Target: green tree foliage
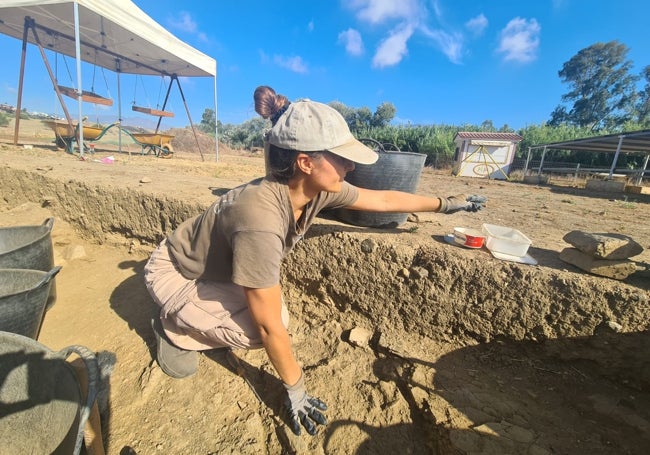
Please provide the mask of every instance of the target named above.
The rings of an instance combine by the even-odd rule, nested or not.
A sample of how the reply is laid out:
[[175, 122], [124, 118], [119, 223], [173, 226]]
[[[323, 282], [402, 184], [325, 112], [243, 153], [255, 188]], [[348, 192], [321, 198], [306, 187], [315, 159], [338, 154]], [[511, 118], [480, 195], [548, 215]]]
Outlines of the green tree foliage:
[[645, 85], [643, 89], [639, 92], [639, 102], [637, 107], [638, 117], [638, 123], [645, 128], [650, 128], [650, 64], [642, 70], [642, 76], [645, 81]]
[[10, 122], [11, 117], [6, 114], [7, 113], [1, 112], [0, 113], [0, 127], [5, 126], [7, 126]]
[[214, 135], [215, 133], [215, 128], [217, 124], [215, 110], [207, 108], [203, 112], [201, 121], [198, 127], [199, 130], [207, 134]]
[[247, 121], [239, 125], [227, 124], [223, 125], [219, 130], [219, 139], [233, 148], [250, 149], [257, 147], [263, 147], [263, 143], [264, 133], [266, 129], [270, 128], [270, 121], [258, 117]]
[[351, 108], [340, 102], [330, 102], [328, 105], [338, 111], [343, 117], [353, 133], [356, 134], [368, 128], [380, 128], [389, 125], [396, 113], [396, 107], [391, 103], [385, 102], [378, 106], [374, 113], [367, 107], [356, 108]]
[[615, 127], [630, 119], [633, 113], [636, 96], [635, 84], [639, 77], [629, 74], [633, 63], [627, 59], [628, 47], [616, 40], [606, 43], [597, 43], [581, 50], [568, 61], [564, 63], [562, 68], [558, 73], [562, 81], [570, 85], [570, 91], [562, 96], [562, 101], [571, 106], [558, 105], [552, 113], [549, 125], [556, 126], [565, 123], [595, 130]]

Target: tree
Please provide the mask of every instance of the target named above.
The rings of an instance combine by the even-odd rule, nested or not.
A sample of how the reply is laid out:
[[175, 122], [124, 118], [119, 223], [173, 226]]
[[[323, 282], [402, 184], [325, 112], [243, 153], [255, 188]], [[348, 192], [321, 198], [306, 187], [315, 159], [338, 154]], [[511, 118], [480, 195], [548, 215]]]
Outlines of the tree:
[[482, 122], [480, 127], [481, 131], [488, 132], [495, 132], [496, 130], [492, 120], [488, 119]]
[[203, 112], [201, 121], [198, 127], [200, 131], [201, 131], [207, 134], [213, 134], [214, 136], [216, 125], [216, 115], [214, 110], [207, 108]]
[[553, 112], [549, 124], [555, 126], [565, 123], [582, 127], [589, 127], [593, 130], [618, 127], [632, 116], [636, 97], [635, 84], [639, 77], [629, 74], [633, 63], [626, 59], [629, 48], [616, 40], [606, 43], [597, 43], [581, 50], [568, 61], [564, 63], [562, 68], [558, 73], [562, 81], [570, 85], [570, 91], [562, 96], [562, 102], [570, 104], [569, 110], [560, 104]]
[[342, 115], [352, 132], [357, 134], [370, 128], [375, 127], [383, 127], [389, 124], [392, 120], [396, 112], [396, 108], [392, 103], [386, 102], [379, 105], [374, 113], [367, 107], [356, 108], [351, 108], [340, 102], [337, 101], [327, 104], [336, 110]]
[[396, 107], [392, 103], [384, 102], [378, 106], [375, 112], [372, 116], [371, 122], [371, 126], [379, 128], [387, 126], [394, 117], [396, 112]]
[[638, 123], [646, 127], [650, 126], [650, 65], [645, 67], [642, 71], [642, 76], [645, 80], [646, 83], [644, 88], [639, 94], [639, 102], [637, 107], [638, 117]]

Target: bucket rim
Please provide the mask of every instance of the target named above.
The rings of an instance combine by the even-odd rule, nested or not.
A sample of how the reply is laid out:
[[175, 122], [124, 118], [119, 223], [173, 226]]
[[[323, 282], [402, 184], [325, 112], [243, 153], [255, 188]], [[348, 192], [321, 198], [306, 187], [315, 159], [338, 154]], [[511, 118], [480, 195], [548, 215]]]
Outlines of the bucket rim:
[[50, 283], [53, 277], [58, 273], [62, 266], [55, 266], [52, 270], [45, 272], [40, 270], [28, 269], [6, 268], [0, 268], [0, 275], [6, 272], [27, 275], [35, 275], [38, 280], [33, 283], [29, 288], [6, 294], [0, 294], [0, 299], [5, 299], [5, 298], [28, 293], [36, 290]]
[[36, 231], [38, 235], [31, 239], [26, 243], [22, 243], [15, 246], [13, 249], [5, 251], [0, 251], [0, 257], [10, 254], [13, 254], [23, 249], [32, 245], [37, 242], [41, 241], [51, 235], [54, 219], [55, 218], [51, 217], [45, 220], [41, 225], [5, 226], [0, 227], [0, 236], [3, 232], [14, 231], [18, 232], [23, 231]]

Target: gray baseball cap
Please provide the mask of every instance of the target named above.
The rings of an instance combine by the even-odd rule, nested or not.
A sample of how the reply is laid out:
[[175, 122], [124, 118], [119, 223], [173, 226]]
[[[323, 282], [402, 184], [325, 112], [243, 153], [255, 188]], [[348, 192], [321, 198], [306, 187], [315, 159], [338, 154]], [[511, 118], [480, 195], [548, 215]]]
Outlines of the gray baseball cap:
[[352, 135], [346, 122], [340, 113], [326, 104], [315, 102], [308, 99], [302, 99], [291, 103], [269, 132], [267, 139], [269, 143], [281, 148], [305, 152], [313, 152], [326, 150], [330, 152], [359, 164], [374, 164], [378, 158], [378, 154], [360, 142]]

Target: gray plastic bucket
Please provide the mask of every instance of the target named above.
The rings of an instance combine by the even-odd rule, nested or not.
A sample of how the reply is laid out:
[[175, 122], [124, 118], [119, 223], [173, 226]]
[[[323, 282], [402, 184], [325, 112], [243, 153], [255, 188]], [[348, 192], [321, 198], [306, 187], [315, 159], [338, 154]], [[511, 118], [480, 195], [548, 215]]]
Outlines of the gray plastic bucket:
[[[358, 187], [376, 190], [397, 190], [415, 194], [427, 155], [408, 152], [385, 150], [383, 145], [371, 139], [361, 139], [359, 140], [377, 151], [379, 156], [377, 162], [371, 165], [355, 164], [355, 170], [347, 174], [345, 180]], [[345, 209], [337, 209], [334, 214], [339, 220], [349, 224], [366, 227], [385, 228], [394, 228], [406, 222], [409, 213], [381, 213], [360, 211]]]
[[[79, 454], [83, 441], [83, 430], [96, 396], [98, 373], [97, 361], [93, 353], [83, 346], [70, 346], [56, 353], [34, 340], [14, 333], [0, 332], [0, 454]], [[73, 353], [77, 354], [83, 361], [87, 371], [88, 381], [87, 396], [85, 400], [75, 371], [65, 359]]]
[[[0, 268], [7, 269], [28, 269], [48, 272], [54, 267], [53, 250], [51, 235], [54, 219], [49, 217], [42, 225], [7, 227], [0, 228]], [[56, 285], [54, 279], [50, 287], [46, 310], [52, 307], [56, 299]]]
[[35, 270], [15, 269], [0, 269], [0, 331], [10, 332], [36, 339], [40, 330], [44, 315], [52, 278], [58, 273], [62, 267], [58, 266], [47, 272]]

